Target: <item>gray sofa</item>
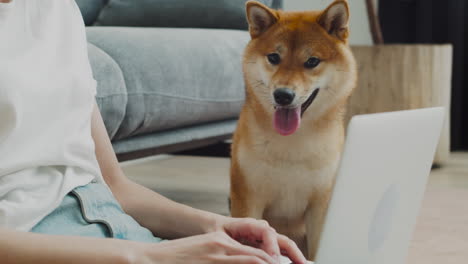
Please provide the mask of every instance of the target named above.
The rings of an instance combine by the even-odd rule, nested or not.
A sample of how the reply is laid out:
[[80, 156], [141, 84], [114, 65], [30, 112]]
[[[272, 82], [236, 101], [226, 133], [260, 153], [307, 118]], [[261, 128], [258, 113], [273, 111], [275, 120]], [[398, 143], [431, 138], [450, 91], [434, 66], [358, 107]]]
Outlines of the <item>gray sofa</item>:
[[[89, 45], [89, 54], [94, 76], [98, 83], [97, 101], [114, 148], [120, 160], [125, 160], [154, 154], [180, 151], [215, 143], [230, 137], [235, 128], [237, 118], [244, 100], [244, 88], [241, 70], [241, 57], [244, 48], [249, 39], [244, 11], [245, 0], [76, 0], [81, 10], [86, 25]], [[282, 4], [282, 0], [262, 0], [266, 4], [279, 9]]]

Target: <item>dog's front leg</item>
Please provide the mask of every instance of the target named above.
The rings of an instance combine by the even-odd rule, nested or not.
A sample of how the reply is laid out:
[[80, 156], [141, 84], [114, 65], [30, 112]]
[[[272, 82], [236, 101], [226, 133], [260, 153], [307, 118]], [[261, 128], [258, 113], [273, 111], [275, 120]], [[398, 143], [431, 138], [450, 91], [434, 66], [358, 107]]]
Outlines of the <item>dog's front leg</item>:
[[257, 219], [262, 219], [265, 208], [265, 204], [260, 198], [261, 196], [256, 195], [250, 188], [250, 187], [246, 182], [246, 175], [242, 173], [238, 166], [237, 162], [233, 162], [231, 169], [231, 181], [230, 204], [231, 217], [249, 217]]
[[328, 192], [324, 192], [324, 193], [314, 196], [314, 198], [310, 203], [305, 215], [306, 230], [307, 250], [307, 256], [309, 260], [314, 261], [315, 259], [317, 250], [327, 211], [330, 196]]
[[265, 207], [263, 203], [256, 199], [247, 193], [243, 193], [241, 196], [231, 193], [231, 217], [248, 217], [258, 219], [262, 219]]

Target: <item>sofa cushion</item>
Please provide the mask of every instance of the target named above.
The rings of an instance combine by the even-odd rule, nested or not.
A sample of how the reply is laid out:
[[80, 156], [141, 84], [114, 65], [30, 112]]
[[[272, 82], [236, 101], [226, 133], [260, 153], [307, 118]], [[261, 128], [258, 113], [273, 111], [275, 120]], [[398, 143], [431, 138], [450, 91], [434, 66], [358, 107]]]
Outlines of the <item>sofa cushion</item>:
[[127, 100], [127, 91], [126, 89], [122, 71], [115, 61], [107, 54], [99, 48], [92, 44], [88, 44], [88, 49], [89, 57], [94, 77], [98, 83], [96, 99], [98, 105], [110, 138], [112, 139], [115, 135], [120, 127], [125, 115]]
[[[181, 27], [204, 28], [247, 29], [245, 13], [245, 4], [246, 0], [141, 0], [137, 1], [133, 0], [110, 0], [107, 5], [103, 8], [95, 24], [102, 26], [128, 26], [151, 27]], [[261, 0], [259, 1], [271, 6], [274, 0]]]
[[75, 0], [78, 5], [82, 14], [85, 24], [88, 26], [93, 24], [98, 16], [100, 11], [105, 4], [106, 4], [107, 0]]
[[114, 151], [118, 154], [137, 152], [144, 150], [162, 148], [168, 146], [188, 143], [188, 144], [203, 140], [217, 138], [231, 135], [235, 130], [237, 122], [237, 119], [232, 119], [215, 122], [168, 130], [150, 134], [141, 135], [113, 142]]
[[[244, 99], [244, 87], [241, 69], [241, 59], [243, 50], [249, 38], [248, 32], [236, 30], [153, 28], [104, 27], [87, 27], [88, 40], [112, 58], [122, 71], [127, 95], [127, 104], [104, 106], [102, 110], [106, 111], [106, 107], [119, 107], [126, 113], [113, 139], [120, 139], [142, 134], [215, 121], [224, 120], [237, 117]], [[94, 73], [96, 78], [100, 80], [97, 89], [101, 89], [103, 79], [115, 78], [102, 71]]]

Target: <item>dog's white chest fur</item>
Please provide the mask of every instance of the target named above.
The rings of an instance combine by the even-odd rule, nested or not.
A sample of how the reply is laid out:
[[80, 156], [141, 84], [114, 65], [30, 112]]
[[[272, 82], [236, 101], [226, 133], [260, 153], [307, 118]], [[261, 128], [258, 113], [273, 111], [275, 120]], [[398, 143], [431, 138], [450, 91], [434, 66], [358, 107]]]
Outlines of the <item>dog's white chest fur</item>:
[[335, 171], [339, 160], [339, 152], [333, 153], [332, 159], [326, 159], [322, 157], [330, 157], [330, 152], [334, 150], [323, 143], [313, 139], [305, 139], [301, 137], [284, 137], [279, 140], [275, 140], [264, 137], [256, 139], [255, 148], [240, 145], [238, 158], [241, 169], [246, 178], [246, 183], [256, 195], [257, 199], [265, 199], [264, 203], [270, 216], [279, 219], [286, 218], [290, 219], [299, 218], [303, 215], [309, 204], [310, 199], [314, 194], [323, 190], [328, 190], [333, 183]]

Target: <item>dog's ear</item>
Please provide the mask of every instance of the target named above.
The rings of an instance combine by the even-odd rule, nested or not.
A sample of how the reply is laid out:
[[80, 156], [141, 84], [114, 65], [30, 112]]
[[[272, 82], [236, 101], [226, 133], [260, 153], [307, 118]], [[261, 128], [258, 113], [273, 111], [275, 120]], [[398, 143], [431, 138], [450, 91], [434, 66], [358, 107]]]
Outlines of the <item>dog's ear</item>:
[[249, 31], [252, 38], [255, 38], [259, 36], [263, 33], [274, 24], [278, 21], [278, 15], [276, 11], [258, 2], [254, 1], [248, 1], [246, 4], [246, 10], [247, 18], [249, 25]]
[[349, 34], [348, 26], [349, 22], [349, 7], [347, 1], [339, 0], [333, 3], [323, 11], [318, 20], [318, 23], [331, 35], [341, 40], [346, 42]]

